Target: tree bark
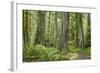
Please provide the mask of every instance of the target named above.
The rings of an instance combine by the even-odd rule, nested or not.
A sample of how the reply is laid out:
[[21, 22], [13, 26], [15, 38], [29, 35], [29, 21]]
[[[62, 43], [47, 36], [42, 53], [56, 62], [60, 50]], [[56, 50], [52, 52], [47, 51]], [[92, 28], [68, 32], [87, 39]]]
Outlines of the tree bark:
[[27, 46], [29, 42], [28, 43], [29, 39], [29, 35], [28, 32], [29, 32], [28, 19], [28, 10], [23, 10], [23, 40], [24, 44], [23, 42], [24, 46], [24, 47], [28, 47]]
[[56, 43], [57, 39], [56, 41], [57, 37], [58, 28], [57, 17], [58, 13], [56, 11], [55, 14], [55, 18], [54, 31], [54, 47], [56, 47]]
[[77, 12], [76, 15], [76, 34], [75, 38], [76, 44], [76, 48], [80, 47], [79, 46], [79, 41], [78, 37], [79, 33], [79, 23], [78, 25], [79, 21], [79, 16]]
[[68, 36], [68, 21], [69, 13], [65, 13], [65, 11], [62, 16], [62, 26], [61, 39], [61, 45], [60, 43], [61, 47], [61, 50], [65, 50], [66, 47], [67, 49], [68, 44], [67, 46]]
[[35, 40], [35, 44], [42, 44], [43, 45], [44, 44], [44, 40], [45, 28], [45, 12], [43, 11], [38, 11], [38, 14], [37, 27]]
[[79, 40], [80, 38], [79, 42], [79, 46], [80, 48], [84, 48], [84, 34], [83, 27], [82, 18], [82, 14], [79, 14], [79, 23], [80, 21], [79, 28], [79, 37], [80, 35]]
[[86, 45], [85, 46], [86, 48], [91, 46], [91, 21], [90, 12], [87, 16], [87, 24], [88, 22], [87, 26], [86, 39]]

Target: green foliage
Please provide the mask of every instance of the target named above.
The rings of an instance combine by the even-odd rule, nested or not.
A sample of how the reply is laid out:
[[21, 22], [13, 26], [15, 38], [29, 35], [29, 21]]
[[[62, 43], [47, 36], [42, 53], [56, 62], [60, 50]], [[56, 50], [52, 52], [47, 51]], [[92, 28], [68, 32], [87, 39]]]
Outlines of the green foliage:
[[41, 45], [38, 44], [38, 45], [32, 47], [26, 48], [24, 48], [23, 53], [23, 57], [24, 61], [46, 61], [59, 60], [60, 58], [59, 50], [55, 48], [46, 48], [45, 46]]
[[23, 48], [23, 61], [30, 61], [28, 58], [33, 55], [32, 48], [31, 48], [25, 47], [27, 48]]
[[35, 46], [33, 50], [34, 51], [38, 54], [41, 55], [45, 53], [46, 53], [46, 47], [42, 45], [39, 44]]
[[46, 48], [46, 53], [42, 54], [39, 59], [39, 61], [52, 61], [59, 60], [60, 59], [60, 55], [58, 50], [55, 48]]
[[48, 61], [57, 60], [61, 59], [60, 58], [60, 55], [58, 49], [54, 48], [47, 48], [48, 53], [47, 58]]
[[91, 58], [91, 48], [86, 48], [82, 50], [83, 54], [84, 52], [88, 58]]
[[69, 47], [68, 51], [70, 52], [74, 52], [72, 53], [76, 52], [79, 53], [81, 50], [81, 48], [76, 48], [72, 46], [70, 47]]
[[41, 57], [46, 54], [47, 54], [47, 52], [45, 46], [41, 45], [38, 44], [38, 45], [32, 47], [24, 48], [23, 52], [24, 58], [22, 59], [30, 61], [31, 60], [38, 61], [36, 60], [40, 59], [40, 57]]
[[90, 59], [91, 57], [91, 49], [89, 48], [85, 48], [81, 50], [80, 48], [70, 47], [68, 52], [65, 53], [65, 51], [60, 52], [58, 49], [54, 48], [46, 48], [45, 46], [38, 44], [32, 47], [28, 47], [23, 49], [23, 60], [27, 62], [30, 61], [28, 62], [33, 61], [51, 61], [66, 60], [73, 60], [78, 59], [80, 53], [84, 53], [86, 57]]
[[28, 48], [24, 48], [23, 52], [24, 54], [24, 61], [27, 61], [25, 62], [30, 61], [52, 61], [65, 60], [70, 60], [70, 58], [74, 55], [72, 55], [68, 53], [69, 54], [64, 54], [63, 52], [59, 53], [61, 52], [57, 49], [55, 48], [46, 48], [45, 46], [41, 45], [36, 45], [36, 46]]

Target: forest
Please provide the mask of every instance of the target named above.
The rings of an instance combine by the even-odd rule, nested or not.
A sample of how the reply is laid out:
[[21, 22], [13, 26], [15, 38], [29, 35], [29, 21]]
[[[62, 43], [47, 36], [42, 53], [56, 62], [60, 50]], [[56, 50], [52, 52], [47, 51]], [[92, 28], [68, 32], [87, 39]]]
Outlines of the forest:
[[74, 12], [68, 12], [56, 11], [52, 11], [34, 10], [22, 10], [22, 19], [23, 29], [22, 27], [23, 40], [22, 44], [23, 48], [23, 62], [36, 62], [49, 61], [53, 61], [74, 60], [82, 60], [91, 59], [91, 15], [90, 13]]

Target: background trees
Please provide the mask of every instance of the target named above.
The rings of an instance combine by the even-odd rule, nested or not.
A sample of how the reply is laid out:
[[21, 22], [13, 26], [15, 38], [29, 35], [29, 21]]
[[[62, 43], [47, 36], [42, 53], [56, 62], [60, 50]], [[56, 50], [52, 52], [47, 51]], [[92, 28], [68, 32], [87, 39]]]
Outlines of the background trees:
[[[63, 58], [64, 59], [69, 59], [64, 56], [65, 57], [61, 57], [64, 55], [60, 55], [61, 52], [67, 52], [67, 55], [66, 53], [67, 57], [69, 52], [70, 52], [74, 53], [78, 51], [78, 53], [82, 51], [87, 48], [89, 48], [88, 53], [90, 53], [91, 41], [91, 24], [90, 13], [86, 13], [70, 12], [65, 12], [49, 11], [42, 11], [36, 10], [38, 11], [28, 10], [23, 10], [23, 49], [27, 52], [25, 48], [30, 48], [27, 50], [31, 50], [32, 52], [32, 48], [38, 48], [41, 50], [39, 51], [45, 50], [51, 51], [50, 52], [46, 52], [50, 54], [52, 52], [56, 53], [57, 57], [57, 59], [59, 58], [59, 60]], [[36, 50], [35, 49], [32, 53], [34, 52], [34, 54]], [[55, 61], [55, 57], [50, 57], [53, 58]], [[32, 57], [32, 61], [33, 60], [35, 59]], [[35, 55], [30, 54], [32, 55], [30, 56], [34, 56]], [[57, 50], [56, 51], [56, 52], [53, 51]], [[86, 53], [86, 52], [87, 51], [83, 52]], [[24, 56], [25, 58], [27, 57], [25, 56]], [[43, 54], [43, 56], [42, 59], [44, 56]], [[42, 46], [42, 50], [41, 49]], [[37, 56], [36, 58], [38, 58]], [[52, 48], [54, 49], [51, 49]], [[90, 57], [90, 54], [89, 55]], [[59, 57], [58, 56], [59, 54]]]
[[45, 14], [47, 14], [43, 11], [38, 11], [38, 13], [37, 18], [38, 16], [37, 22], [37, 26], [35, 38], [35, 44], [43, 44], [44, 45], [45, 36], [44, 38], [45, 31]]

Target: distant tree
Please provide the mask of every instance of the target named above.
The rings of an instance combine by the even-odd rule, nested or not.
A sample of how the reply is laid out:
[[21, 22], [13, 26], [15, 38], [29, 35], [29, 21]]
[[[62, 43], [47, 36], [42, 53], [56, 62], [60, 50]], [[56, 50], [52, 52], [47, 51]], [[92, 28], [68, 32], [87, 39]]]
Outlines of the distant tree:
[[58, 28], [58, 24], [57, 17], [58, 19], [58, 14], [59, 13], [55, 12], [55, 18], [54, 31], [54, 46], [56, 47], [57, 36]]
[[37, 18], [38, 16], [37, 23], [37, 27], [35, 39], [35, 44], [42, 44], [43, 45], [44, 44], [44, 40], [45, 28], [45, 16], [46, 12], [44, 11], [38, 11], [38, 15]]
[[76, 19], [76, 34], [75, 39], [76, 43], [75, 41], [76, 47], [77, 49], [79, 46], [79, 35], [78, 37], [79, 33], [79, 23], [78, 25], [79, 21], [79, 16], [77, 12], [75, 17]]

